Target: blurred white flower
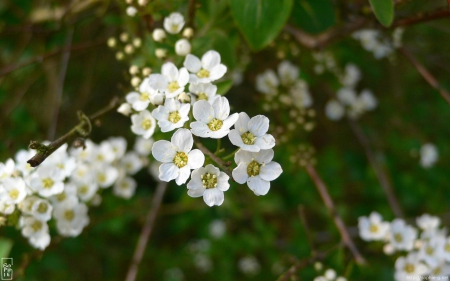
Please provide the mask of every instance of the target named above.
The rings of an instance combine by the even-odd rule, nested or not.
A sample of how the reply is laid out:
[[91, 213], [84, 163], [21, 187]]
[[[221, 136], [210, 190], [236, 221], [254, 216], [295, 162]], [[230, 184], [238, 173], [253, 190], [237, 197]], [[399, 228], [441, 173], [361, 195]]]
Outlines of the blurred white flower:
[[51, 166], [43, 167], [45, 166], [37, 168], [37, 173], [34, 173], [30, 183], [31, 188], [41, 196], [44, 197], [49, 197], [53, 195], [58, 194], [62, 192], [64, 188], [64, 182], [63, 184], [64, 177], [63, 173], [55, 167], [49, 167]]
[[185, 56], [190, 53], [191, 53], [191, 46], [190, 42], [186, 39], [180, 39], [176, 42], [175, 47], [175, 51], [177, 55], [181, 56]]
[[153, 39], [157, 42], [161, 42], [166, 38], [166, 34], [164, 30], [160, 28], [156, 28], [153, 32], [152, 35]]
[[223, 237], [223, 236], [225, 233], [226, 229], [226, 225], [224, 221], [222, 220], [217, 219], [213, 221], [212, 221], [209, 226], [209, 232], [211, 236], [217, 239]]
[[417, 218], [416, 221], [418, 227], [424, 230], [431, 229], [435, 229], [439, 227], [441, 221], [439, 217], [428, 215], [430, 214], [423, 214], [423, 215]]
[[287, 86], [294, 83], [297, 79], [299, 75], [299, 68], [288, 61], [283, 61], [279, 64], [278, 69], [278, 74], [283, 85]]
[[137, 135], [139, 135], [146, 139], [148, 139], [153, 135], [156, 125], [156, 121], [155, 119], [149, 111], [145, 110], [137, 114], [135, 114], [131, 116], [132, 123], [131, 130]]
[[139, 137], [135, 139], [137, 140], [136, 141], [134, 146], [134, 150], [139, 154], [142, 156], [148, 156], [151, 152], [151, 151], [154, 141], [152, 138], [148, 139], [144, 139], [144, 138]]
[[255, 275], [259, 273], [261, 269], [261, 267], [257, 259], [253, 256], [248, 256], [241, 258], [238, 263], [238, 266], [241, 272], [247, 275]]
[[126, 14], [131, 17], [134, 17], [137, 13], [138, 12], [136, 8], [133, 6], [128, 6], [126, 9]]
[[425, 264], [421, 263], [418, 256], [416, 252], [411, 252], [405, 257], [400, 257], [396, 260], [395, 265], [396, 272], [394, 276], [396, 281], [416, 280], [420, 280], [423, 275], [427, 274], [428, 270]]
[[426, 143], [421, 147], [420, 152], [420, 162], [421, 166], [425, 168], [429, 168], [433, 166], [437, 161], [439, 157], [437, 149], [435, 145], [431, 143]]
[[206, 167], [201, 167], [197, 169], [192, 172], [191, 179], [187, 185], [188, 191], [188, 195], [192, 197], [198, 197], [203, 196], [204, 201], [207, 205], [211, 207], [215, 205], [219, 206], [223, 203], [224, 199], [224, 191], [228, 190], [230, 185], [228, 184], [229, 176], [222, 172], [217, 168], [209, 163]]
[[177, 12], [174, 12], [164, 19], [164, 23], [163, 24], [166, 31], [172, 34], [176, 34], [180, 32], [183, 27], [185, 23], [183, 15]]
[[55, 207], [54, 212], [54, 216], [56, 220], [56, 224], [58, 232], [63, 236], [73, 237], [77, 236], [81, 233], [83, 229], [89, 222], [89, 218], [87, 215], [88, 209], [85, 204], [79, 203], [75, 200], [68, 200], [65, 204], [61, 204]]
[[121, 197], [125, 199], [129, 199], [130, 198], [134, 195], [137, 184], [135, 180], [133, 178], [129, 177], [124, 177], [115, 182], [113, 189], [113, 192], [116, 196]]
[[185, 122], [189, 120], [188, 114], [190, 109], [190, 104], [182, 104], [177, 100], [173, 98], [166, 98], [164, 105], [161, 105], [157, 108], [152, 111], [152, 115], [158, 120], [158, 124], [160, 127], [162, 132], [168, 132], [183, 126]]
[[220, 96], [216, 94], [217, 90], [217, 86], [210, 83], [203, 83], [193, 84], [191, 83], [189, 87], [189, 92], [193, 94], [195, 96], [191, 99], [191, 103], [193, 104], [197, 101], [203, 100], [208, 101], [211, 105]]
[[388, 233], [389, 229], [389, 223], [383, 221], [381, 215], [376, 212], [372, 212], [369, 217], [359, 217], [358, 222], [359, 233], [362, 239], [366, 241], [377, 240], [381, 240], [385, 239]]
[[404, 220], [396, 218], [392, 221], [390, 229], [390, 242], [396, 249], [409, 251], [413, 249], [415, 239], [417, 238], [417, 231], [414, 227], [407, 225]]
[[325, 113], [327, 117], [331, 120], [336, 121], [340, 120], [344, 115], [345, 113], [345, 109], [343, 105], [339, 102], [336, 100], [329, 100], [326, 105], [325, 109]]
[[256, 77], [256, 89], [262, 93], [270, 95], [276, 95], [278, 91], [279, 82], [278, 78], [273, 70], [266, 70], [264, 73], [260, 74]]

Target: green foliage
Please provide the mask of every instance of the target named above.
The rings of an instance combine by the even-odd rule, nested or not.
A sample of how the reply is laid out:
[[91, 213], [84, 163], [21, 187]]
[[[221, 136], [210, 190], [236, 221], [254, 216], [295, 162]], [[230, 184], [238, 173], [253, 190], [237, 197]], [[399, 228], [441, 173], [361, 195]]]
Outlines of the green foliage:
[[319, 33], [324, 31], [329, 28], [335, 24], [335, 12], [333, 4], [330, 0], [294, 0], [293, 10], [291, 18], [293, 23], [300, 27], [307, 32], [312, 33]]
[[369, 0], [370, 4], [375, 15], [378, 20], [383, 26], [388, 27], [391, 25], [394, 18], [394, 5], [393, 0]]

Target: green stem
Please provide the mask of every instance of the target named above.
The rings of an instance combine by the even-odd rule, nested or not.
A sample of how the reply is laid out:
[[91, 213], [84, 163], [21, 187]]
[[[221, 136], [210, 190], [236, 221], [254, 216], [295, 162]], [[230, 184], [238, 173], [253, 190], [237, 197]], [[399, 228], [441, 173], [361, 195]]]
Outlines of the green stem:
[[221, 158], [224, 160], [226, 160], [231, 158], [241, 149], [239, 148], [235, 150], [235, 151], [224, 157]]

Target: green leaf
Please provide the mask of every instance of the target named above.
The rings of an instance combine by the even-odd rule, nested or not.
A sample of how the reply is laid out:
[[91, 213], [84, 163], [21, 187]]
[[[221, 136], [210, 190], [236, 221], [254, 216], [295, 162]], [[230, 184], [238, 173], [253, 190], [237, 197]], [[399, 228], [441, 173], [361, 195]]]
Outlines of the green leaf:
[[0, 238], [0, 257], [4, 257], [5, 258], [9, 257], [10, 251], [13, 245], [13, 241], [10, 239], [4, 238]]
[[251, 48], [256, 51], [262, 49], [272, 42], [281, 31], [289, 17], [293, 5], [293, 0], [230, 0], [230, 4], [232, 13], [237, 25]]
[[324, 31], [335, 24], [335, 13], [333, 3], [329, 0], [295, 0], [293, 9], [292, 14], [292, 22], [296, 25], [300, 27], [305, 31], [309, 33], [319, 33]]
[[229, 91], [233, 85], [233, 81], [231, 80], [224, 80], [226, 81], [218, 82], [217, 85], [217, 94], [222, 95], [226, 94]]
[[391, 25], [394, 17], [394, 7], [393, 0], [369, 0], [370, 3], [373, 11], [375, 15], [378, 20], [383, 26], [387, 27]]

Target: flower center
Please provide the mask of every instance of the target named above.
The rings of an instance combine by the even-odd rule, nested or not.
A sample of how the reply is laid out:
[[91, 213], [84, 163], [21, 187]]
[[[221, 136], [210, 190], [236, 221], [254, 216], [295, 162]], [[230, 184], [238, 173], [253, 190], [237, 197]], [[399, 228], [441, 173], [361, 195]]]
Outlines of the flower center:
[[203, 175], [201, 175], [202, 182], [204, 187], [208, 189], [217, 187], [217, 176], [213, 174], [207, 173]]
[[209, 122], [208, 126], [211, 131], [216, 131], [221, 129], [223, 125], [223, 121], [215, 118], [214, 118]]
[[64, 164], [60, 163], [59, 162], [56, 166], [60, 169], [64, 169], [65, 168]]
[[64, 214], [64, 218], [68, 221], [72, 221], [74, 219], [75, 215], [73, 210], [66, 210]]
[[101, 173], [102, 174], [99, 174], [97, 178], [98, 182], [103, 183], [106, 181], [106, 177], [105, 174]]
[[429, 255], [433, 255], [434, 251], [434, 249], [432, 247], [428, 246], [425, 250], [426, 254]]
[[200, 100], [204, 100], [208, 101], [208, 98], [207, 94], [203, 93], [198, 93], [197, 95], [197, 99]]
[[150, 129], [152, 125], [152, 121], [149, 119], [144, 119], [141, 124], [141, 125], [144, 130], [148, 130]]
[[409, 263], [404, 266], [404, 271], [408, 273], [413, 273], [415, 269], [414, 265], [413, 264], [409, 264]]
[[14, 189], [9, 192], [9, 197], [14, 200], [16, 200], [18, 197], [20, 193], [17, 189]]
[[250, 162], [247, 168], [247, 172], [249, 176], [253, 177], [259, 175], [260, 171], [260, 164], [254, 160], [251, 162]]
[[126, 190], [130, 188], [130, 185], [126, 182], [122, 182], [120, 186], [122, 189]]
[[84, 186], [79, 187], [78, 192], [81, 194], [87, 194], [88, 190], [88, 187], [86, 185], [82, 185]]
[[181, 117], [178, 111], [172, 111], [174, 112], [170, 112], [168, 119], [171, 122], [175, 124], [176, 123], [181, 119]]
[[249, 132], [247, 132], [243, 134], [242, 133], [241, 138], [244, 143], [244, 144], [249, 145], [253, 145], [256, 141], [257, 138], [251, 133]]
[[31, 226], [31, 227], [34, 231], [35, 232], [39, 231], [42, 227], [42, 222], [38, 220], [35, 220]]
[[48, 209], [48, 205], [47, 204], [42, 202], [43, 203], [39, 203], [37, 210], [40, 213], [46, 213]]
[[57, 195], [56, 194], [56, 199], [59, 201], [64, 201], [67, 197], [66, 193], [64, 192], [62, 193], [61, 193]]
[[168, 88], [169, 92], [172, 93], [179, 89], [180, 87], [177, 81], [173, 81], [169, 83]]
[[395, 235], [394, 233], [394, 240], [399, 243], [401, 243], [403, 241], [403, 237], [400, 233], [396, 233]]
[[140, 96], [140, 100], [143, 101], [148, 101], [149, 99], [149, 94], [146, 92], [142, 92]]
[[374, 233], [378, 232], [379, 228], [377, 225], [373, 224], [371, 224], [369, 229], [370, 231], [370, 232]]
[[177, 24], [172, 24], [170, 28], [173, 33], [174, 31], [174, 33], [178, 31], [178, 29], [179, 25]]
[[446, 252], [450, 252], [450, 244], [446, 244], [445, 246], [445, 250]]
[[48, 188], [48, 189], [52, 187], [54, 185], [54, 181], [50, 178], [46, 178], [42, 180], [42, 183], [44, 188]]
[[173, 161], [175, 165], [179, 168], [181, 168], [187, 165], [188, 159], [188, 157], [186, 153], [182, 152], [177, 152], [175, 156]]
[[198, 71], [196, 75], [198, 76], [196, 77], [203, 78], [209, 78], [210, 74], [210, 72], [209, 71], [205, 69], [202, 69]]

